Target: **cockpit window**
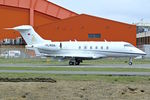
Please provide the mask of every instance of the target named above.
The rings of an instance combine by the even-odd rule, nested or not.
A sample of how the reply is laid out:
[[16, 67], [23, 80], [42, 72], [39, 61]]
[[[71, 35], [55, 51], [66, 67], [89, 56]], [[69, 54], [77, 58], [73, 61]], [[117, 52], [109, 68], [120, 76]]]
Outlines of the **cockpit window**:
[[133, 45], [129, 44], [125, 44], [124, 47], [133, 47]]

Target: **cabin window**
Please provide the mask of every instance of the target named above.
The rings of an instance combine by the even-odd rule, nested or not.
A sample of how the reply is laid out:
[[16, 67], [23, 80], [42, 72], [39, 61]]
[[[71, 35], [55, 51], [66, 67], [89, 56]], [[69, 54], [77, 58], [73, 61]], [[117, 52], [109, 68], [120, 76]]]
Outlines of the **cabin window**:
[[107, 45], [106, 49], [108, 50], [109, 48]]
[[81, 49], [81, 46], [79, 46], [79, 49]]
[[50, 45], [46, 44], [44, 45], [48, 47]]
[[97, 45], [95, 48], [96, 49], [98, 49]]
[[101, 38], [101, 34], [99, 33], [97, 34], [88, 34], [88, 38]]
[[90, 49], [92, 49], [92, 46], [90, 46]]

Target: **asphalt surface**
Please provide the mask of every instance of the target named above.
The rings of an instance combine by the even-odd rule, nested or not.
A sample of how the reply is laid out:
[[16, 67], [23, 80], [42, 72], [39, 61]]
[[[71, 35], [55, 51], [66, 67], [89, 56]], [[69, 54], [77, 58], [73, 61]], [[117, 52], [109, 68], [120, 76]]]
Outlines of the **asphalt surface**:
[[[109, 71], [110, 72], [104, 71], [43, 71], [27, 70], [0, 70], [0, 73], [4, 72], [5, 73], [35, 73], [50, 74], [71, 74], [69, 75], [74, 74], [86, 75], [85, 74], [93, 75], [91, 74], [96, 75], [94, 74], [101, 75], [107, 75], [122, 76], [150, 76], [150, 72], [117, 72], [111, 71], [113, 72]], [[149, 69], [150, 68], [150, 64], [135, 64], [131, 66], [130, 66], [126, 64], [114, 64], [108, 65], [110, 64], [98, 65], [85, 65], [75, 66], [63, 65], [59, 65], [43, 64], [38, 64], [40, 65], [36, 64], [0, 64], [0, 67], [84, 67], [82, 68], [86, 67], [90, 67], [93, 68], [93, 67], [97, 68], [95, 67], [100, 68], [145, 68]]]

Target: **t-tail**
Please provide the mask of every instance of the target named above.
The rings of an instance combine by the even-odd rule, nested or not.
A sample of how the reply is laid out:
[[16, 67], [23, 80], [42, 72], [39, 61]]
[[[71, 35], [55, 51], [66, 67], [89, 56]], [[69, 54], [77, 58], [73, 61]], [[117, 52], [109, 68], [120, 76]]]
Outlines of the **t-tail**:
[[35, 31], [32, 26], [28, 25], [24, 25], [20, 26], [12, 28], [8, 28], [6, 29], [10, 29], [14, 30], [19, 31], [21, 35], [27, 44], [27, 45], [40, 44], [44, 42], [45, 40], [38, 35]]

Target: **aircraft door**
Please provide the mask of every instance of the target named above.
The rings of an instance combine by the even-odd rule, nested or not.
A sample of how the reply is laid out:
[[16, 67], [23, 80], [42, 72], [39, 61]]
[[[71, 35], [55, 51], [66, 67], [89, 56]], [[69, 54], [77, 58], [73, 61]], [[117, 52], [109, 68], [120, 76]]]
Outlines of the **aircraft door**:
[[62, 49], [62, 43], [60, 43], [60, 49]]

